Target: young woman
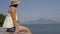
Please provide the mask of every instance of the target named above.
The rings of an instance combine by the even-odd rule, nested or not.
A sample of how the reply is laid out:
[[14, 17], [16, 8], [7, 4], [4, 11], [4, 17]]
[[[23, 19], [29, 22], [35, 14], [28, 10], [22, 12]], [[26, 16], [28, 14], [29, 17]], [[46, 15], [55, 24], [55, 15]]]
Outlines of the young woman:
[[[13, 21], [13, 24], [15, 29], [14, 34], [17, 34], [18, 32], [25, 31], [29, 34], [31, 34], [31, 31], [29, 30], [30, 29], [24, 26], [18, 25], [17, 20], [16, 10], [17, 6], [18, 8], [19, 0], [11, 0], [11, 3], [9, 7], [8, 12], [11, 16]], [[8, 27], [7, 31], [9, 29]]]

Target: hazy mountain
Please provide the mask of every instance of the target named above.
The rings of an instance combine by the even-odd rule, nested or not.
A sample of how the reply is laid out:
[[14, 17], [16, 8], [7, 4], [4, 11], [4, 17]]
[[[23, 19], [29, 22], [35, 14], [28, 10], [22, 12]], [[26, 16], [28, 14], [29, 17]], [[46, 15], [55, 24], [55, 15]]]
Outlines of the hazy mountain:
[[26, 24], [58, 24], [60, 23], [52, 20], [46, 19], [44, 19], [42, 18], [37, 20], [26, 22]]

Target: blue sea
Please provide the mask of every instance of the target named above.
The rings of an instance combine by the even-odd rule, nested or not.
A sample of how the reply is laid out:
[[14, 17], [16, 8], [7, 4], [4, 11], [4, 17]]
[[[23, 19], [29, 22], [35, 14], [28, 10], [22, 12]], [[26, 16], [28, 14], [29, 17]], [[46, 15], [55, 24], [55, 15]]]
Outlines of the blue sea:
[[60, 34], [60, 24], [25, 24], [23, 25], [29, 27], [32, 33], [33, 34]]

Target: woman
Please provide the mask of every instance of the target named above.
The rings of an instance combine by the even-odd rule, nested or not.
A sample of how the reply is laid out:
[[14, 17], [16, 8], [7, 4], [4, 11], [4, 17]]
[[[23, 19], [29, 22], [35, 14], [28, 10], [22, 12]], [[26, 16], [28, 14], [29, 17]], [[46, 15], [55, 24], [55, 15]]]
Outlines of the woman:
[[11, 16], [13, 21], [13, 24], [15, 28], [14, 34], [17, 34], [18, 32], [25, 31], [29, 34], [31, 34], [30, 30], [28, 30], [30, 29], [24, 26], [19, 26], [17, 22], [16, 10], [17, 6], [18, 6], [19, 0], [11, 0], [11, 5], [9, 7], [8, 12]]

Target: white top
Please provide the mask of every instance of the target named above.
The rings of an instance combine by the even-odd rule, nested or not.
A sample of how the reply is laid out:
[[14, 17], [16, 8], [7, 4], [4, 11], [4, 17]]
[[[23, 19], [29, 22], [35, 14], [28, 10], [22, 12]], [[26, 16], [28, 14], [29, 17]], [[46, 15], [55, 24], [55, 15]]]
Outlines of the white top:
[[[9, 28], [14, 27], [12, 18], [11, 14], [7, 13], [7, 15], [4, 22], [3, 27], [5, 28]], [[18, 22], [17, 13], [16, 15], [16, 19]], [[17, 22], [17, 24], [18, 24], [18, 23]]]

